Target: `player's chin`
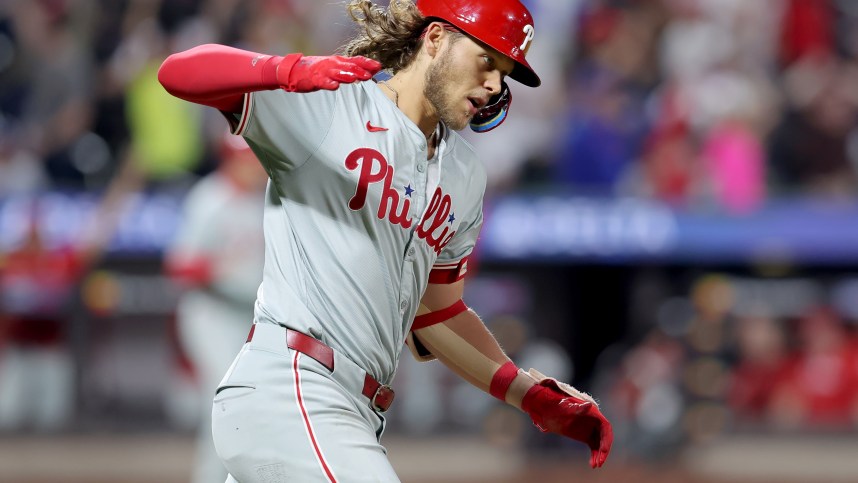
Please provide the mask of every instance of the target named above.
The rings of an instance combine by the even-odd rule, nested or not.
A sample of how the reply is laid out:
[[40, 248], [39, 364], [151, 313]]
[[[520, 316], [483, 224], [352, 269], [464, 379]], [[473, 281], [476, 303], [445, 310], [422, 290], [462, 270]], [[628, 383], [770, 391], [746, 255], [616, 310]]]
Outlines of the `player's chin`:
[[[460, 131], [469, 125], [474, 113], [469, 109], [463, 109], [458, 105], [456, 106], [449, 106], [447, 109], [439, 110], [440, 118], [446, 126], [448, 128], [455, 131]], [[468, 105], [470, 108], [470, 103]]]
[[469, 125], [472, 118], [470, 114], [466, 113], [450, 119], [445, 119], [445, 123], [450, 130], [458, 131], [462, 130]]

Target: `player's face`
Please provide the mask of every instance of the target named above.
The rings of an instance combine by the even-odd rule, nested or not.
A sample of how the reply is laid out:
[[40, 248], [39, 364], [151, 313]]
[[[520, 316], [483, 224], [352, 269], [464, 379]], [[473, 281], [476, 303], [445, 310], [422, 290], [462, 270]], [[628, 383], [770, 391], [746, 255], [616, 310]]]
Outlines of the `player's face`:
[[440, 52], [436, 59], [427, 70], [424, 95], [446, 125], [453, 130], [460, 130], [466, 127], [478, 110], [486, 105], [490, 97], [500, 92], [501, 80], [513, 70], [514, 63], [511, 59], [488, 47], [476, 42], [468, 36], [451, 36], [451, 40]]

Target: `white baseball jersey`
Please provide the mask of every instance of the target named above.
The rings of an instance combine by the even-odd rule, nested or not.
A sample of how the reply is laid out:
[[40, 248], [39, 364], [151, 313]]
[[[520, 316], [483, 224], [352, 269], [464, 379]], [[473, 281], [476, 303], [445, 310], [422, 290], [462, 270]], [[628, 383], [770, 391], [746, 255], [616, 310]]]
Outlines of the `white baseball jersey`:
[[426, 137], [372, 81], [341, 85], [337, 90], [297, 94], [278, 90], [247, 93], [241, 115], [234, 120], [234, 133], [244, 136], [270, 176], [264, 216], [265, 268], [255, 307], [255, 322], [280, 324], [313, 336], [347, 356], [383, 383], [391, 380], [408, 331], [428, 281], [449, 283], [463, 277], [482, 223], [482, 202], [486, 181], [485, 171], [471, 146], [456, 133], [439, 126], [440, 143], [432, 160], [427, 160]]

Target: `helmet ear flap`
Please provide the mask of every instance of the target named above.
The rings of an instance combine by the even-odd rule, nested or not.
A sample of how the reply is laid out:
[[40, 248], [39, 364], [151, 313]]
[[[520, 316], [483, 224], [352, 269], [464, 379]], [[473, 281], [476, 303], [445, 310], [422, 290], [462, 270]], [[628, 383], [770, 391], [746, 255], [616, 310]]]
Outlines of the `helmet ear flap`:
[[504, 80], [501, 85], [501, 90], [499, 94], [492, 96], [486, 106], [479, 110], [470, 123], [471, 130], [478, 133], [484, 133], [492, 130], [504, 122], [508, 114], [512, 99], [511, 91]]

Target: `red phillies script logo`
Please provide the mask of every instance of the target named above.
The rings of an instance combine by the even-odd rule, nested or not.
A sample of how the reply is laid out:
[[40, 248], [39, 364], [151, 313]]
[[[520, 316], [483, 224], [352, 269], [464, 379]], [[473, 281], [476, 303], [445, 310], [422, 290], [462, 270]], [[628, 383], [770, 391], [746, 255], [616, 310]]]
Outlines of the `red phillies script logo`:
[[[369, 186], [376, 183], [383, 183], [382, 194], [376, 216], [381, 219], [387, 218], [389, 222], [407, 229], [412, 226], [412, 219], [408, 218], [411, 200], [400, 196], [399, 192], [391, 186], [395, 171], [379, 151], [368, 148], [358, 148], [345, 158], [345, 167], [352, 171], [359, 169], [360, 175], [355, 193], [348, 203], [350, 209], [357, 211], [365, 205]], [[424, 216], [417, 226], [416, 231], [417, 236], [425, 241], [438, 254], [450, 241], [455, 233], [445, 226], [438, 235], [434, 236], [436, 231], [449, 220], [452, 205], [451, 198], [438, 187], [434, 193]]]

